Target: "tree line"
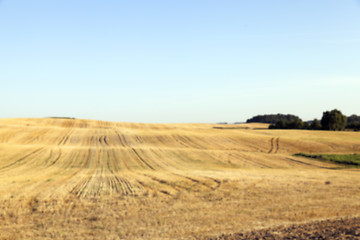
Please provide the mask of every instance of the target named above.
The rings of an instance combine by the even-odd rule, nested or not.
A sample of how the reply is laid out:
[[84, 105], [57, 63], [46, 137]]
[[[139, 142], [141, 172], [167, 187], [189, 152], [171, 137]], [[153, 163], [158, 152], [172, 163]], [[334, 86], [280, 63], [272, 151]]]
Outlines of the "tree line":
[[295, 129], [318, 130], [323, 130], [342, 131], [346, 129], [351, 129], [355, 131], [360, 131], [360, 116], [352, 115], [348, 117], [342, 114], [340, 110], [334, 109], [335, 110], [327, 111], [323, 112], [321, 120], [316, 119], [309, 121], [304, 122], [302, 119], [297, 116], [289, 114], [278, 114], [258, 115], [247, 120], [247, 123], [255, 122], [270, 123], [269, 129]]

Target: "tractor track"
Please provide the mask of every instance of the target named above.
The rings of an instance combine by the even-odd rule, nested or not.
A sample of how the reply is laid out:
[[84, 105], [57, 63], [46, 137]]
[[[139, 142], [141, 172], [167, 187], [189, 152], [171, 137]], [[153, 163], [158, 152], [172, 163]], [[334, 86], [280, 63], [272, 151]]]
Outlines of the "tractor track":
[[271, 137], [270, 144], [270, 148], [268, 152], [268, 154], [274, 153], [275, 154], [279, 151], [280, 147], [280, 138], [278, 137], [275, 138], [274, 136], [272, 139]]
[[154, 170], [156, 170], [146, 161], [145, 160], [145, 159], [141, 157], [137, 151], [133, 148], [131, 148], [132, 150], [141, 162], [146, 165], [149, 169]]
[[333, 169], [335, 168], [325, 167], [309, 163], [304, 162], [290, 158], [286, 158], [286, 160], [294, 162], [300, 164], [314, 167], [318, 168], [329, 169]]
[[37, 149], [33, 151], [28, 154], [27, 154], [19, 159], [11, 163], [1, 167], [0, 166], [0, 170], [2, 170], [21, 163], [25, 160], [34, 155], [40, 153], [38, 152], [44, 151], [44, 150], [43, 146], [42, 148]]

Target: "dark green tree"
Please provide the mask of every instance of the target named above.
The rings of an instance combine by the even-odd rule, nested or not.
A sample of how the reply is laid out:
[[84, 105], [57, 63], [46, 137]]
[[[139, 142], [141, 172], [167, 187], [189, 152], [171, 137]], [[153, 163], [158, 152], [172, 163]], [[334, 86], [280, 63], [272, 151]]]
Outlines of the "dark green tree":
[[322, 128], [322, 126], [319, 120], [318, 119], [314, 119], [311, 124], [310, 127], [310, 129], [315, 130], [321, 130]]
[[287, 121], [283, 119], [282, 119], [278, 121], [274, 124], [271, 124], [269, 127], [269, 129], [302, 129], [304, 128], [304, 124], [302, 120], [300, 119], [295, 119], [291, 121]]
[[350, 116], [347, 118], [347, 123], [349, 124], [356, 123], [360, 123], [360, 116], [354, 114]]
[[296, 119], [291, 121], [288, 123], [288, 128], [291, 129], [302, 129], [304, 125], [303, 121], [300, 119]]
[[340, 131], [344, 130], [347, 124], [347, 117], [341, 113], [342, 112], [336, 109], [335, 109], [333, 110], [324, 112], [321, 121], [322, 128], [325, 130]]
[[250, 119], [247, 120], [247, 123], [254, 122], [268, 123], [275, 124], [280, 121], [282, 120], [286, 122], [296, 121], [297, 120], [302, 120], [297, 116], [289, 114], [267, 114], [265, 115], [259, 115], [255, 116]]
[[283, 119], [280, 120], [275, 123], [275, 128], [278, 129], [286, 129], [287, 127], [287, 122]]
[[359, 116], [352, 114], [354, 115], [349, 116], [347, 119], [347, 124], [346, 128], [356, 130], [354, 131], [359, 131], [360, 129], [360, 116]]
[[303, 126], [302, 129], [309, 130], [311, 129], [311, 124], [307, 122], [303, 122]]

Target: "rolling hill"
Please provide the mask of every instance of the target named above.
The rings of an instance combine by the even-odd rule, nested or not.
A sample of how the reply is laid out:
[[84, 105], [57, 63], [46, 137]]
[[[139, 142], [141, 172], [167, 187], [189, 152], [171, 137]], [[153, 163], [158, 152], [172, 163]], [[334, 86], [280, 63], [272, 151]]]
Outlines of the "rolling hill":
[[[25, 230], [17, 236], [21, 238], [32, 232], [39, 234], [29, 236], [61, 238], [66, 228], [66, 237], [86, 238], [90, 236], [87, 227], [98, 220], [109, 225], [91, 229], [95, 237], [134, 238], [194, 237], [235, 231], [239, 228], [248, 229], [276, 224], [339, 216], [352, 216], [350, 208], [360, 209], [360, 196], [352, 193], [359, 186], [350, 183], [360, 180], [358, 169], [335, 170], [338, 165], [292, 156], [296, 153], [360, 153], [360, 132], [342, 132], [291, 130], [268, 130], [266, 124], [219, 125], [213, 124], [152, 124], [120, 123], [88, 120], [47, 118], [43, 119], [0, 119], [0, 192], [4, 210], [0, 215], [10, 225], [2, 224], [2, 229], [15, 232], [22, 223]], [[127, 211], [127, 223], [123, 222], [120, 229], [112, 222]], [[53, 220], [51, 226], [37, 218], [53, 219], [51, 213], [57, 212], [59, 221]], [[34, 231], [34, 225], [27, 223], [32, 220], [40, 223], [40, 231]], [[343, 194], [351, 204], [341, 202], [339, 193]], [[330, 192], [325, 182], [330, 179], [332, 183]], [[88, 211], [98, 214], [91, 221]], [[77, 235], [72, 231], [72, 227], [80, 228]], [[140, 208], [142, 217], [148, 221], [139, 221]], [[131, 223], [142, 227], [133, 229]], [[159, 222], [151, 222], [155, 217]], [[341, 208], [336, 211], [334, 205]], [[13, 212], [15, 208], [23, 210]], [[242, 219], [243, 223], [234, 223]], [[192, 230], [180, 231], [187, 228]], [[216, 221], [223, 221], [223, 225]]]

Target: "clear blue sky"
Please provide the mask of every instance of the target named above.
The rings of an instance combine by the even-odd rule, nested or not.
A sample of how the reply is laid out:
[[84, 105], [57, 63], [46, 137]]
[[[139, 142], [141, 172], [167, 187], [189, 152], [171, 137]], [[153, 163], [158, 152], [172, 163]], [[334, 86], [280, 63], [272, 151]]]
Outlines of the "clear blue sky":
[[0, 0], [0, 118], [61, 116], [114, 121], [147, 122], [196, 122], [243, 121], [257, 114], [276, 113], [289, 113], [297, 115], [306, 120], [321, 117], [323, 111], [337, 108], [347, 115], [360, 112], [360, 0], [250, 0], [168, 0], [164, 1], [76, 0]]

